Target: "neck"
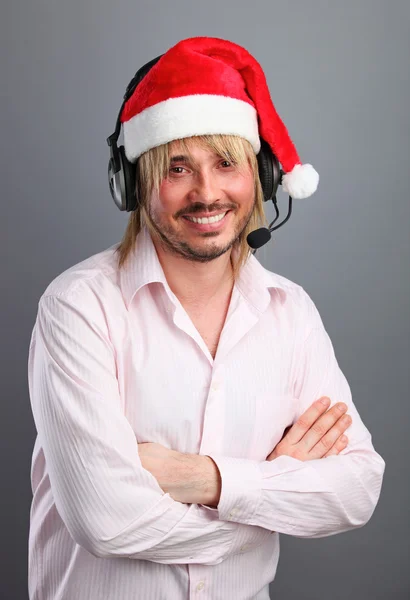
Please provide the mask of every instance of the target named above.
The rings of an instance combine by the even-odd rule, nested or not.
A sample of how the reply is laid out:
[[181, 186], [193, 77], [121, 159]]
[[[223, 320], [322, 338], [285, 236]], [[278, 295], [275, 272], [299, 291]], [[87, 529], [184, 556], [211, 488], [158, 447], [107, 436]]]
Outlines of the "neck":
[[227, 252], [218, 258], [206, 263], [191, 261], [179, 256], [167, 252], [157, 240], [153, 239], [159, 260], [170, 288], [182, 303], [190, 303], [198, 305], [205, 305], [214, 297], [219, 294], [230, 294], [233, 286], [233, 272], [231, 260], [231, 251]]

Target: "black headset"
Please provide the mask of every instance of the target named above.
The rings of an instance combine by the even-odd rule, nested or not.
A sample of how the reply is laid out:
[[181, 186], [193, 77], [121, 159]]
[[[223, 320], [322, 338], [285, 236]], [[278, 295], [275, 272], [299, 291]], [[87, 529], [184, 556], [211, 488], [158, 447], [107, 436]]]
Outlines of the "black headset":
[[[117, 207], [122, 211], [135, 211], [140, 201], [140, 195], [135, 164], [130, 162], [125, 155], [124, 146], [117, 146], [117, 141], [120, 134], [121, 124], [120, 117], [125, 104], [131, 96], [139, 83], [163, 55], [161, 55], [142, 66], [127, 86], [123, 99], [123, 103], [118, 114], [115, 130], [107, 139], [110, 150], [110, 159], [108, 165], [108, 178], [111, 195]], [[278, 160], [267, 143], [260, 137], [261, 147], [257, 157], [259, 176], [265, 201], [273, 200], [277, 212], [276, 193], [283, 175]]]

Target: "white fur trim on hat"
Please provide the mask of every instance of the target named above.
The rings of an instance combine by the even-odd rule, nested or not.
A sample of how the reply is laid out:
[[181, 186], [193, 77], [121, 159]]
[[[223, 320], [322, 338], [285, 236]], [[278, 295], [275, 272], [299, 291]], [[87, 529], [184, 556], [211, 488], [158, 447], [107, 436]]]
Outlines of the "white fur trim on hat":
[[307, 198], [315, 192], [318, 186], [319, 179], [319, 175], [312, 165], [308, 164], [297, 164], [291, 171], [283, 175], [282, 180], [282, 189], [289, 194], [292, 198], [297, 199]]
[[129, 162], [135, 162], [140, 155], [152, 148], [175, 140], [197, 135], [216, 134], [228, 134], [241, 136], [249, 141], [257, 154], [260, 149], [260, 143], [256, 110], [249, 104], [241, 100], [219, 95], [196, 94], [166, 100], [150, 107], [123, 123], [125, 153]]

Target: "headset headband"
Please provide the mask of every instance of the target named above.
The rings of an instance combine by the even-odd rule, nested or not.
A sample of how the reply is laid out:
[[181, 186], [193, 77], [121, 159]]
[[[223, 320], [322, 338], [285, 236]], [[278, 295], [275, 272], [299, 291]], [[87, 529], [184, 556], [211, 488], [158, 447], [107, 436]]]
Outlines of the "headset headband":
[[145, 76], [148, 72], [159, 60], [164, 54], [161, 54], [144, 65], [138, 70], [132, 79], [129, 83], [127, 87], [124, 95], [122, 104], [117, 117], [115, 129], [114, 133], [110, 135], [107, 139], [107, 143], [110, 147], [114, 141], [116, 143], [120, 134], [121, 126], [121, 115], [125, 105], [127, 101], [132, 95], [137, 86], [140, 82]]

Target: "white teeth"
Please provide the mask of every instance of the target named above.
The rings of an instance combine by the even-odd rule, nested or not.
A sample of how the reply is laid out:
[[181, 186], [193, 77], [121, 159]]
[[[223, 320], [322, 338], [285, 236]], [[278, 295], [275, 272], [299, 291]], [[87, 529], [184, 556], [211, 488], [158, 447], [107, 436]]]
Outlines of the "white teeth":
[[198, 218], [191, 216], [186, 216], [186, 218], [196, 223], [204, 224], [217, 222], [219, 221], [225, 216], [226, 212], [207, 218]]

